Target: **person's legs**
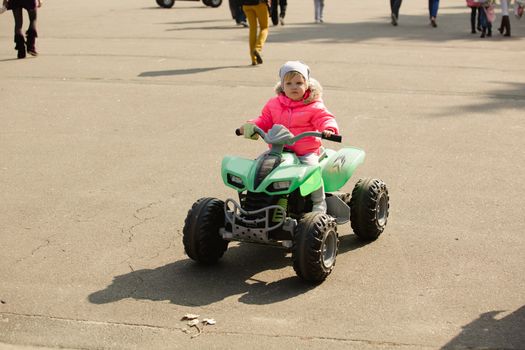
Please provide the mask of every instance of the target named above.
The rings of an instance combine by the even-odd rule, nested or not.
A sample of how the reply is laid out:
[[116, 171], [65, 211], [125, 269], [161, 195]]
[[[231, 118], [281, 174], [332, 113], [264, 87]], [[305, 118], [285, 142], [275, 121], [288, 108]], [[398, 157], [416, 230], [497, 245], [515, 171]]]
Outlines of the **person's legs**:
[[323, 22], [323, 18], [324, 4], [324, 0], [320, 0], [320, 7], [319, 11], [320, 19], [319, 17], [320, 22]]
[[255, 48], [257, 37], [257, 19], [255, 10], [253, 5], [245, 6], [247, 5], [243, 6], [243, 10], [245, 14], [248, 21], [249, 27], [249, 46], [250, 54], [252, 65], [256, 65], [256, 58], [253, 54]]
[[27, 52], [34, 56], [37, 56], [38, 54], [36, 50], [35, 43], [38, 36], [36, 28], [37, 16], [37, 12], [36, 8], [34, 9], [28, 10], [28, 12], [30, 23], [29, 27], [26, 33], [27, 39]]
[[12, 10], [15, 25], [14, 28], [14, 34], [15, 50], [17, 50], [17, 56], [20, 60], [20, 58], [25, 58], [26, 56], [25, 41], [22, 33], [23, 19], [22, 7], [14, 8]]
[[[259, 24], [260, 28], [259, 34], [256, 39], [254, 51], [254, 56], [255, 54], [258, 63], [262, 63], [262, 59], [260, 58], [260, 54], [267, 38], [268, 34], [268, 17], [269, 19], [267, 7], [266, 3], [261, 3], [255, 6], [254, 5], [255, 13], [256, 17]], [[251, 25], [250, 28], [251, 31]]]
[[470, 24], [471, 22], [471, 33], [475, 34], [476, 32], [476, 26], [477, 8], [475, 7], [471, 7]]
[[287, 0], [279, 0], [280, 8], [280, 18], [285, 18], [287, 6]]
[[402, 0], [394, 0], [393, 3], [392, 13], [394, 13], [396, 17], [396, 19], [399, 18], [399, 12], [402, 2]]
[[481, 7], [479, 8], [480, 14], [480, 25], [482, 29], [482, 33], [481, 33], [480, 37], [483, 38], [486, 36], [487, 28], [487, 19], [485, 11], [485, 9]]

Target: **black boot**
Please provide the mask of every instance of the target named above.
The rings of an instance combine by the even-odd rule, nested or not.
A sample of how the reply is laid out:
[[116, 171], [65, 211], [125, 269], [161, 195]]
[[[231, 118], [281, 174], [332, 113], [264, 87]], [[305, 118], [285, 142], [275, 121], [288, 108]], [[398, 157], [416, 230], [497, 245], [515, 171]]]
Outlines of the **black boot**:
[[15, 46], [15, 50], [17, 50], [18, 51], [17, 56], [18, 59], [21, 59], [26, 57], [26, 54], [25, 43], [23, 35], [19, 34], [15, 34], [14, 38]]
[[492, 24], [489, 22], [487, 29], [487, 37], [491, 37], [492, 35]]
[[505, 29], [505, 17], [507, 16], [502, 16], [501, 22], [500, 24], [500, 28], [499, 26], [498, 31], [501, 33], [499, 34], [503, 34], [503, 33]]
[[486, 28], [484, 27], [482, 27], [480, 38], [485, 38], [486, 34]]
[[38, 36], [36, 30], [29, 28], [26, 33], [27, 41], [27, 52], [33, 56], [37, 56], [39, 54], [36, 50], [35, 43]]
[[506, 22], [504, 24], [505, 28], [505, 32], [504, 36], [506, 37], [510, 37], [511, 35], [510, 19], [509, 16], [503, 16], [503, 20]]

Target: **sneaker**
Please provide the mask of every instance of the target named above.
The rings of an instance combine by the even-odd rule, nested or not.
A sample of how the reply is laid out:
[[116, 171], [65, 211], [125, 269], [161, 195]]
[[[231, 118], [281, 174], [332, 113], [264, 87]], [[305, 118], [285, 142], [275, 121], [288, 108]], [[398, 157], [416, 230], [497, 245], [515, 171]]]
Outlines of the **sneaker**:
[[314, 203], [312, 208], [312, 212], [326, 213], [327, 209], [327, 206], [325, 201], [321, 201], [323, 202], [315, 203]]
[[432, 27], [436, 28], [437, 26], [436, 20], [435, 18], [431, 18], [430, 23]]
[[398, 24], [397, 17], [393, 12], [391, 15], [391, 23], [393, 26], [397, 26]]
[[253, 54], [256, 58], [256, 63], [258, 64], [262, 64], [263, 62], [263, 60], [260, 54], [257, 50], [254, 50]]
[[246, 28], [247, 26], [248, 28], [248, 23], [245, 21], [241, 21], [240, 24], [241, 25]]
[[279, 20], [281, 25], [284, 26], [285, 25], [284, 18], [281, 17]]

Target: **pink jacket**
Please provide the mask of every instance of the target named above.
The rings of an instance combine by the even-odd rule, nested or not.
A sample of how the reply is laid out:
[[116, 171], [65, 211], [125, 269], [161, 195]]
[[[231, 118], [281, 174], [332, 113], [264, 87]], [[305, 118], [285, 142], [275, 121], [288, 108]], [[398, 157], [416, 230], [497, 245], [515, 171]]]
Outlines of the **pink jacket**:
[[[279, 83], [276, 87], [277, 96], [270, 99], [263, 108], [262, 113], [259, 117], [248, 121], [253, 123], [266, 132], [275, 124], [280, 124], [289, 129], [291, 133], [295, 135], [309, 131], [319, 131], [330, 130], [338, 135], [339, 131], [335, 118], [328, 110], [325, 106], [322, 100], [322, 89], [319, 83], [315, 79], [310, 79], [310, 87], [307, 91], [303, 100], [299, 101], [294, 101], [286, 97]], [[319, 154], [319, 149], [321, 145], [321, 139], [316, 137], [307, 137], [300, 140], [292, 146], [285, 146], [300, 156], [310, 153], [314, 153]]]

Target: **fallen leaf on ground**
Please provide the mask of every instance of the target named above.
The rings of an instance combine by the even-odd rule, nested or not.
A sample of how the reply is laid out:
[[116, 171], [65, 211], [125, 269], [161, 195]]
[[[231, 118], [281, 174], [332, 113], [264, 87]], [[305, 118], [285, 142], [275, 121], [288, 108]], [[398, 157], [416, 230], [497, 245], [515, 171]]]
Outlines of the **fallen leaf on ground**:
[[182, 318], [182, 320], [191, 320], [196, 319], [200, 316], [199, 315], [193, 314], [185, 314]]
[[214, 325], [216, 324], [216, 320], [209, 318], [211, 319], [203, 319], [202, 323], [206, 325]]
[[194, 320], [191, 320], [186, 324], [191, 327], [192, 326], [196, 326], [201, 322], [197, 319], [192, 319]]

